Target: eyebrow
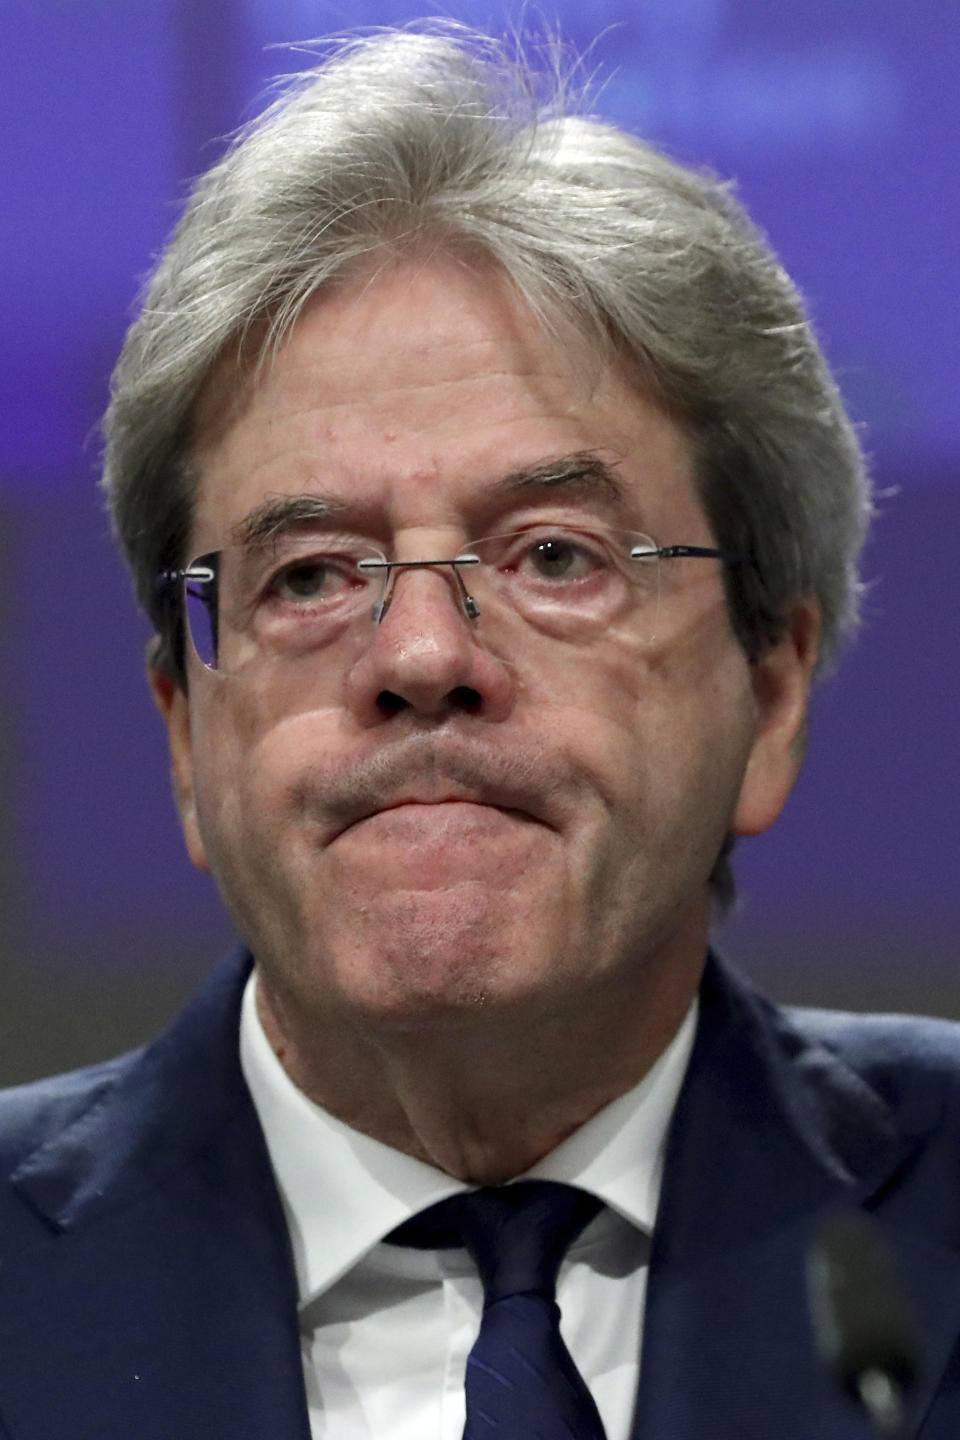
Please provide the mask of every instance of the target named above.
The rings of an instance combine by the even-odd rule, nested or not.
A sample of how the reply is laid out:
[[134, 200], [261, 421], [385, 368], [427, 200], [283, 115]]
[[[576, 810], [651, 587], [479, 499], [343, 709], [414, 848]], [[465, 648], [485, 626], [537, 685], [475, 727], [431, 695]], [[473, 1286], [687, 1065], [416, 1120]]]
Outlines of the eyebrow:
[[231, 542], [250, 550], [267, 545], [285, 531], [300, 525], [322, 522], [345, 511], [348, 507], [346, 501], [337, 495], [312, 492], [307, 494], [269, 496], [233, 527], [230, 532]]
[[576, 452], [568, 455], [516, 470], [497, 480], [491, 488], [493, 493], [519, 493], [553, 488], [592, 494], [601, 493], [607, 500], [622, 501], [627, 491], [612, 467], [592, 452]]
[[[551, 489], [590, 495], [599, 493], [607, 500], [622, 501], [626, 490], [611, 466], [591, 452], [576, 452], [571, 454], [517, 469], [495, 480], [486, 492], [493, 496], [514, 495]], [[286, 531], [304, 525], [321, 523], [350, 510], [349, 502], [340, 496], [325, 492], [311, 492], [306, 494], [269, 496], [233, 526], [230, 532], [231, 542], [251, 551], [266, 546]]]

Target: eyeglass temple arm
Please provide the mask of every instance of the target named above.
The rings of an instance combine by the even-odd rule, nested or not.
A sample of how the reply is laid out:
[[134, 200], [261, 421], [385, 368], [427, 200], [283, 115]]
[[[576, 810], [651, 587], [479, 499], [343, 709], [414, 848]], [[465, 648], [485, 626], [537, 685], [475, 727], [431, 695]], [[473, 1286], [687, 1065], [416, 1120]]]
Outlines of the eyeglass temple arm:
[[730, 564], [747, 564], [752, 565], [756, 563], [754, 557], [745, 552], [717, 548], [683, 545], [674, 545], [658, 548], [654, 553], [660, 558], [715, 558]]
[[215, 571], [208, 565], [195, 564], [184, 568], [167, 568], [160, 571], [156, 576], [154, 582], [155, 591], [160, 594], [169, 593], [183, 581], [194, 580], [209, 583], [216, 578]]

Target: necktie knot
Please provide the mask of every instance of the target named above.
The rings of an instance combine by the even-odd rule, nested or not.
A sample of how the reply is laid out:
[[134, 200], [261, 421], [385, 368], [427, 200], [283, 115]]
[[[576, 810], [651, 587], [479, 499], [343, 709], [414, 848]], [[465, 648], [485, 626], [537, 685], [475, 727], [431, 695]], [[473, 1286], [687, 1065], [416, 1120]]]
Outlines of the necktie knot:
[[534, 1293], [553, 1301], [559, 1267], [568, 1248], [600, 1208], [602, 1202], [584, 1192], [557, 1182], [532, 1180], [501, 1187], [486, 1187], [441, 1201], [396, 1230], [390, 1238], [398, 1243], [437, 1249], [460, 1244], [471, 1254], [483, 1282], [485, 1307], [513, 1294]]

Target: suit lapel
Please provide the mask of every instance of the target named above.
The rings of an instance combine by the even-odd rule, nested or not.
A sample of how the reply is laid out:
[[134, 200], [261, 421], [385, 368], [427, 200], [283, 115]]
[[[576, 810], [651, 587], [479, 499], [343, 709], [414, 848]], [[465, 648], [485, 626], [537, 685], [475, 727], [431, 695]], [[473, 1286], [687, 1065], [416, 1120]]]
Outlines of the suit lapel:
[[13, 1177], [20, 1194], [45, 1222], [29, 1249], [0, 1271], [0, 1416], [19, 1440], [44, 1440], [67, 1433], [77, 1440], [127, 1435], [143, 1440], [202, 1440], [229, 1435], [232, 1440], [308, 1440], [293, 1274], [282, 1213], [259, 1125], [240, 1072], [237, 1042], [238, 1007], [247, 967], [235, 961], [216, 975], [168, 1032], [121, 1071], [117, 1083], [71, 1126], [31, 1156]]
[[[821, 1374], [814, 1357], [805, 1295], [805, 1257], [811, 1240], [826, 1213], [859, 1205], [874, 1210], [897, 1251], [919, 1317], [925, 1360], [923, 1382], [912, 1409], [914, 1435], [960, 1331], [960, 1264], [955, 1250], [931, 1236], [911, 1234], [897, 1218], [895, 1177], [908, 1167], [920, 1139], [900, 1136], [884, 1101], [858, 1076], [817, 1043], [811, 1043], [712, 960], [701, 991], [701, 1021], [691, 1065], [672, 1128], [651, 1261], [640, 1391], [632, 1440], [851, 1440], [865, 1433], [854, 1411]], [[932, 1438], [960, 1433], [960, 1413], [955, 1412], [949, 1428], [922, 1431]]]

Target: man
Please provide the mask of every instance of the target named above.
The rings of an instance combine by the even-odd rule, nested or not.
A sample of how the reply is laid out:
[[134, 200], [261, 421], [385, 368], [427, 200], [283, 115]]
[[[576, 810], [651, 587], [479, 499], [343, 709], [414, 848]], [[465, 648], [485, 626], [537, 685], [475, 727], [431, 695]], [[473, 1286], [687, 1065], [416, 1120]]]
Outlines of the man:
[[[804, 1294], [804, 1259], [824, 1217], [839, 1209], [874, 1211], [898, 1254], [920, 1327], [923, 1360], [909, 1431], [931, 1440], [957, 1435], [958, 1177], [952, 1106], [960, 1046], [950, 1025], [777, 1013], [707, 952], [712, 909], [730, 897], [730, 846], [775, 822], [799, 769], [810, 685], [856, 619], [856, 561], [870, 504], [858, 445], [790, 282], [725, 191], [612, 128], [533, 102], [534, 83], [477, 38], [399, 33], [350, 44], [273, 109], [202, 182], [160, 265], [116, 372], [105, 477], [117, 529], [156, 632], [149, 678], [169, 732], [175, 793], [192, 862], [213, 874], [245, 943], [166, 1034], [142, 1053], [5, 1097], [0, 1425], [10, 1437], [450, 1437], [488, 1433], [710, 1440], [863, 1435], [863, 1418], [817, 1371]], [[520, 1232], [553, 1258], [508, 1286], [497, 1266]]]

